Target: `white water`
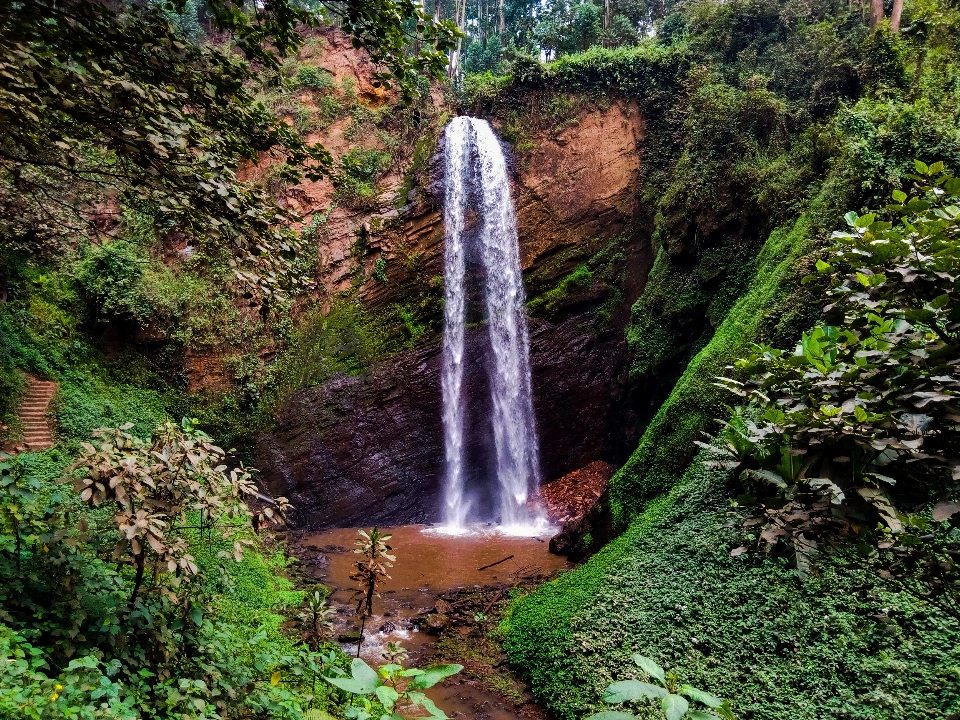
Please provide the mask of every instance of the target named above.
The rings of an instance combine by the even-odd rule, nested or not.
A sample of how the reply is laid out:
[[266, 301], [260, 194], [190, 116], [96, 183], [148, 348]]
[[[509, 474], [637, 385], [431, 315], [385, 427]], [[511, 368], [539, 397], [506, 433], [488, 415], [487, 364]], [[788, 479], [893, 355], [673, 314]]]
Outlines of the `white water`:
[[464, 469], [464, 401], [463, 397], [464, 329], [466, 318], [465, 257], [465, 220], [472, 196], [476, 198], [475, 210], [480, 224], [480, 256], [485, 272], [485, 307], [491, 350], [487, 370], [491, 389], [492, 415], [491, 420], [496, 452], [496, 471], [500, 502], [500, 526], [503, 532], [524, 535], [544, 528], [543, 513], [527, 504], [539, 486], [539, 455], [532, 401], [528, 337], [516, 221], [505, 160], [499, 142], [486, 121], [460, 116], [450, 121], [445, 132], [445, 317], [442, 383], [446, 465], [444, 504], [445, 531], [453, 533], [465, 532], [470, 509]]

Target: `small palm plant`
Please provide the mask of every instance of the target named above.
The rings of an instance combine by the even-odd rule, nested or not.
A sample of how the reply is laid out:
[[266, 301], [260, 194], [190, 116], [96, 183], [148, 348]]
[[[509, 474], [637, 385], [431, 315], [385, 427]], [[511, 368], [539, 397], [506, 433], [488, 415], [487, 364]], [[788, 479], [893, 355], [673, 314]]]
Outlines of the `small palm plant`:
[[357, 648], [357, 657], [359, 657], [366, 619], [373, 614], [373, 597], [379, 597], [378, 588], [384, 580], [391, 579], [386, 569], [392, 567], [397, 557], [390, 554], [391, 547], [385, 543], [393, 536], [388, 534], [382, 536], [378, 527], [374, 527], [369, 533], [359, 529], [360, 538], [356, 542], [357, 547], [354, 552], [363, 556], [363, 560], [358, 560], [355, 564], [356, 570], [349, 576], [358, 582], [358, 601], [356, 613], [361, 618], [360, 635]]
[[333, 632], [333, 619], [336, 614], [336, 609], [329, 606], [327, 600], [328, 595], [325, 588], [319, 586], [306, 599], [306, 611], [300, 614], [301, 619], [306, 620], [307, 627], [302, 634], [302, 638], [311, 648], [314, 652], [318, 652], [321, 643], [330, 638]]
[[[658, 700], [667, 720], [715, 720], [720, 717], [726, 720], [736, 720], [728, 701], [686, 684], [680, 684], [676, 672], [667, 672], [651, 659], [635, 653], [631, 658], [647, 675], [659, 684], [653, 684], [636, 680], [626, 680], [615, 682], [608, 687], [603, 696], [604, 702], [615, 705], [643, 700]], [[637, 716], [631, 712], [619, 711], [604, 711], [590, 716], [585, 720], [637, 720]], [[705, 709], [691, 707], [691, 703], [701, 704]]]

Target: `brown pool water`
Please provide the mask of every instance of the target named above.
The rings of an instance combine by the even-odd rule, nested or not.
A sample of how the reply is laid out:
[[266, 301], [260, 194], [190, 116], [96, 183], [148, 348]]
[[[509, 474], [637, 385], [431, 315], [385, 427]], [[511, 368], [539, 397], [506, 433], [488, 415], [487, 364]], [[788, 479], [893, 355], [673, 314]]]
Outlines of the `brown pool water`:
[[[503, 536], [489, 527], [461, 536], [446, 535], [426, 526], [417, 525], [383, 529], [393, 536], [388, 542], [397, 558], [374, 606], [375, 615], [368, 619], [360, 655], [374, 667], [385, 662], [383, 655], [388, 642], [399, 642], [408, 650], [411, 665], [422, 665], [432, 654], [436, 636], [418, 630], [411, 621], [417, 616], [432, 611], [439, 596], [450, 591], [515, 582], [522, 577], [550, 573], [567, 566], [565, 559], [549, 553], [547, 538]], [[297, 542], [297, 555], [320, 581], [332, 588], [331, 604], [338, 609], [336, 631], [341, 635], [357, 629], [354, 616], [355, 596], [349, 576], [358, 557], [353, 551], [358, 535], [356, 529], [335, 529], [305, 536]], [[544, 715], [528, 707], [516, 708], [512, 702], [486, 690], [482, 685], [458, 676], [432, 688], [428, 694], [452, 719], [513, 720]], [[344, 643], [344, 650], [356, 655], [356, 643]]]

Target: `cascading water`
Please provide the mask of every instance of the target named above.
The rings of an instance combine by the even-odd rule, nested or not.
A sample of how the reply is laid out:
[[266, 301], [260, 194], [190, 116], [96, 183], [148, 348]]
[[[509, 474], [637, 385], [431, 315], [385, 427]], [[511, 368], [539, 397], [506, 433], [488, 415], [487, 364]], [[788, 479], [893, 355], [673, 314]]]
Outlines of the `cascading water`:
[[445, 468], [444, 519], [447, 526], [453, 529], [464, 528], [470, 506], [464, 494], [464, 446], [463, 442], [464, 414], [461, 401], [463, 376], [465, 309], [465, 253], [463, 233], [468, 184], [469, 136], [470, 125], [463, 118], [455, 118], [445, 130], [445, 190], [444, 207], [445, 241], [444, 275], [445, 281], [445, 319], [443, 339], [442, 393], [443, 423], [445, 438]]
[[465, 528], [471, 509], [465, 485], [464, 429], [465, 415], [463, 387], [466, 310], [466, 219], [472, 197], [479, 225], [478, 245], [485, 276], [485, 309], [491, 350], [487, 366], [492, 406], [491, 420], [495, 449], [501, 525], [506, 531], [522, 532], [544, 525], [542, 513], [527, 503], [539, 486], [539, 455], [532, 400], [528, 337], [516, 222], [505, 161], [499, 142], [486, 121], [465, 117], [453, 118], [445, 132], [445, 319], [442, 382], [446, 464], [445, 493], [445, 524], [451, 532]]

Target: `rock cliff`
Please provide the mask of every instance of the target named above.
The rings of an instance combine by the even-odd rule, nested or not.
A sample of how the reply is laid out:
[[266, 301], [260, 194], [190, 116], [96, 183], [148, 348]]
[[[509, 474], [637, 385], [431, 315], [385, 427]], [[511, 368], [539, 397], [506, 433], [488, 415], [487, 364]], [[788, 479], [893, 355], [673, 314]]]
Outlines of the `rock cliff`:
[[[614, 102], [580, 112], [564, 129], [535, 136], [530, 149], [513, 156], [513, 195], [517, 209], [522, 261], [528, 291], [535, 412], [540, 436], [543, 480], [549, 481], [596, 460], [617, 461], [635, 439], [627, 390], [623, 330], [632, 303], [641, 293], [651, 259], [648, 240], [635, 230], [640, 212], [638, 190], [644, 123], [635, 104]], [[443, 468], [440, 374], [441, 342], [435, 337], [417, 347], [398, 353], [363, 375], [337, 377], [321, 386], [297, 391], [279, 408], [275, 430], [258, 438], [256, 464], [269, 491], [289, 497], [297, 508], [294, 523], [315, 528], [363, 523], [396, 524], [439, 520], [439, 498]], [[343, 247], [359, 230], [371, 234], [370, 251], [363, 264], [383, 256], [389, 267], [403, 268], [402, 255], [423, 258], [420, 273], [391, 273], [389, 283], [366, 282], [359, 287], [360, 301], [375, 307], [414, 291], [416, 282], [442, 273], [441, 168], [436, 157], [399, 211], [342, 217], [329, 228], [321, 252], [326, 280], [332, 288], [349, 273]], [[488, 473], [492, 441], [483, 429], [486, 423], [468, 421], [468, 455], [474, 474]], [[482, 371], [467, 369], [464, 391], [475, 398], [476, 419], [484, 416], [488, 393]], [[468, 331], [466, 355], [478, 364], [487, 344], [483, 326]]]

